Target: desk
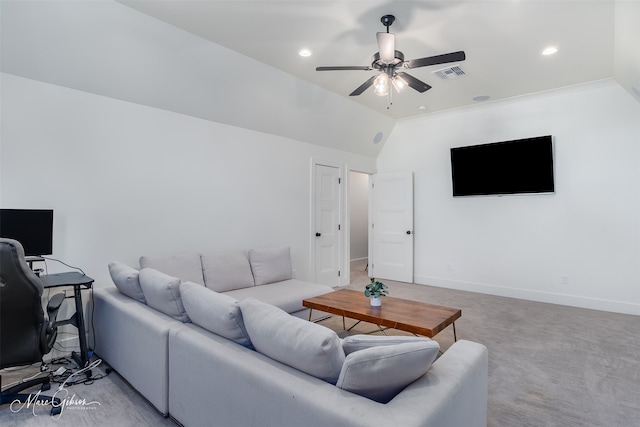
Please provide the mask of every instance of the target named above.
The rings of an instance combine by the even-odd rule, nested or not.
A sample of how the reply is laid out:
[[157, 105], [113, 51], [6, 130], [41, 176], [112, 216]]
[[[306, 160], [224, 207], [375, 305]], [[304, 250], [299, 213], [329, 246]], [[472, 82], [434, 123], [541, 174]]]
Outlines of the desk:
[[76, 312], [69, 319], [56, 322], [56, 325], [61, 325], [72, 324], [78, 329], [78, 333], [80, 346], [80, 354], [72, 351], [72, 357], [81, 368], [85, 367], [89, 359], [87, 342], [84, 322], [83, 307], [81, 292], [82, 288], [89, 289], [92, 287], [93, 279], [79, 272], [66, 272], [62, 273], [39, 276], [45, 289], [52, 288], [69, 286], [73, 286]]

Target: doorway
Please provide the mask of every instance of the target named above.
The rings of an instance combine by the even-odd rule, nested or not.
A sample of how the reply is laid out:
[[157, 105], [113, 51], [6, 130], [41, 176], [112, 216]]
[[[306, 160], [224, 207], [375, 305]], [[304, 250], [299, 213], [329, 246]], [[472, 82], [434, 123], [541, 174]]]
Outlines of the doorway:
[[366, 274], [368, 268], [369, 246], [369, 208], [370, 174], [353, 171], [349, 171], [349, 194], [348, 198], [349, 220], [349, 250], [350, 272], [350, 283], [366, 281]]

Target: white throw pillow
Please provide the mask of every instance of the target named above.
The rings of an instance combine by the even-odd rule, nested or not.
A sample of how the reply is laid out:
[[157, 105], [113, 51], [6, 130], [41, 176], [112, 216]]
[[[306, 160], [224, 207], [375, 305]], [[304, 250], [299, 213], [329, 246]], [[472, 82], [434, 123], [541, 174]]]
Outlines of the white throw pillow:
[[237, 251], [223, 252], [206, 255], [201, 255], [205, 286], [217, 292], [223, 292], [250, 287], [254, 287], [254, 279], [246, 252]]
[[181, 297], [179, 288], [181, 283], [180, 279], [172, 277], [151, 268], [143, 268], [139, 274], [139, 278], [141, 287], [148, 306], [184, 323], [190, 322], [190, 320], [184, 308]]
[[278, 308], [251, 298], [244, 300], [240, 304], [245, 326], [253, 345], [257, 351], [275, 360], [330, 383], [335, 384], [345, 359], [340, 340], [335, 332], [325, 327], [290, 315]]
[[337, 382], [336, 386], [340, 388], [363, 396], [381, 403], [387, 403], [406, 387], [426, 373], [438, 354], [439, 346], [435, 340], [410, 342], [393, 345], [386, 345], [373, 347], [353, 352], [347, 356]]
[[276, 247], [274, 248], [252, 249], [249, 252], [249, 258], [256, 286], [292, 279], [293, 277], [290, 249], [289, 247]]
[[146, 304], [146, 300], [139, 282], [139, 271], [125, 264], [118, 262], [111, 262], [108, 266], [111, 277], [118, 290], [123, 294], [144, 304]]
[[355, 335], [349, 336], [342, 340], [343, 349], [346, 356], [353, 352], [373, 347], [393, 345], [411, 342], [427, 342], [432, 341], [431, 339], [426, 337], [406, 336], [390, 336], [372, 335], [359, 334]]
[[229, 296], [221, 294], [197, 284], [190, 282], [183, 282], [180, 286], [180, 291], [182, 299], [186, 312], [193, 323], [207, 330], [237, 343], [246, 347], [251, 347], [251, 343], [245, 329], [239, 304], [237, 300]]
[[157, 270], [170, 276], [178, 278], [184, 281], [188, 281], [204, 285], [201, 258], [199, 253], [184, 254], [165, 256], [142, 256], [139, 260], [141, 269], [150, 268]]

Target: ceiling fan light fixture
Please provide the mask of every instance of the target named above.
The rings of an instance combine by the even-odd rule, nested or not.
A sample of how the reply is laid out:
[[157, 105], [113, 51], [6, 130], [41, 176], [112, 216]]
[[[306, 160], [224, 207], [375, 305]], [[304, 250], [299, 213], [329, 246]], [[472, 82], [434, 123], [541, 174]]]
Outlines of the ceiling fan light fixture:
[[[392, 104], [392, 97], [393, 91], [392, 86], [399, 94], [408, 86], [421, 94], [432, 88], [424, 82], [401, 70], [465, 61], [466, 55], [464, 51], [458, 51], [445, 54], [437, 55], [406, 61], [403, 53], [395, 49], [395, 35], [388, 30], [396, 18], [392, 15], [383, 15], [380, 22], [386, 27], [386, 32], [377, 32], [378, 50], [372, 57], [370, 66], [334, 66], [316, 67], [316, 71], [356, 70], [371, 71], [378, 71], [377, 75], [370, 76], [366, 81], [349, 94], [349, 96], [358, 96], [373, 86], [374, 94], [381, 97], [388, 96], [388, 110]], [[465, 74], [457, 65], [455, 70], [450, 72], [457, 76]]]
[[406, 81], [402, 78], [401, 77], [396, 75], [392, 79], [392, 84], [398, 93], [400, 93], [405, 90], [408, 85]]
[[389, 78], [387, 74], [383, 72], [378, 75], [375, 79], [373, 83], [374, 87], [374, 94], [381, 96], [385, 96], [388, 94], [389, 86]]
[[390, 33], [379, 32], [376, 34], [379, 48], [379, 54], [380, 58], [384, 63], [388, 64], [393, 63], [395, 59], [394, 34]]

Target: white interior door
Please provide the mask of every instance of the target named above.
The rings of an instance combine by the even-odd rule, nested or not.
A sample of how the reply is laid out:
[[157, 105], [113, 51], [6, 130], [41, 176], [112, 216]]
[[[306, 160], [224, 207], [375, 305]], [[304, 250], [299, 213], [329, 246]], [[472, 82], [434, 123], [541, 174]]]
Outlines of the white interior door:
[[313, 237], [315, 241], [315, 282], [332, 286], [340, 285], [340, 252], [341, 242], [340, 237], [342, 230], [340, 222], [340, 168], [316, 164], [315, 169], [315, 233]]
[[371, 223], [371, 253], [369, 271], [370, 277], [413, 283], [413, 275], [413, 177], [411, 172], [400, 172], [398, 173], [380, 173], [372, 176], [371, 198], [372, 202]]

